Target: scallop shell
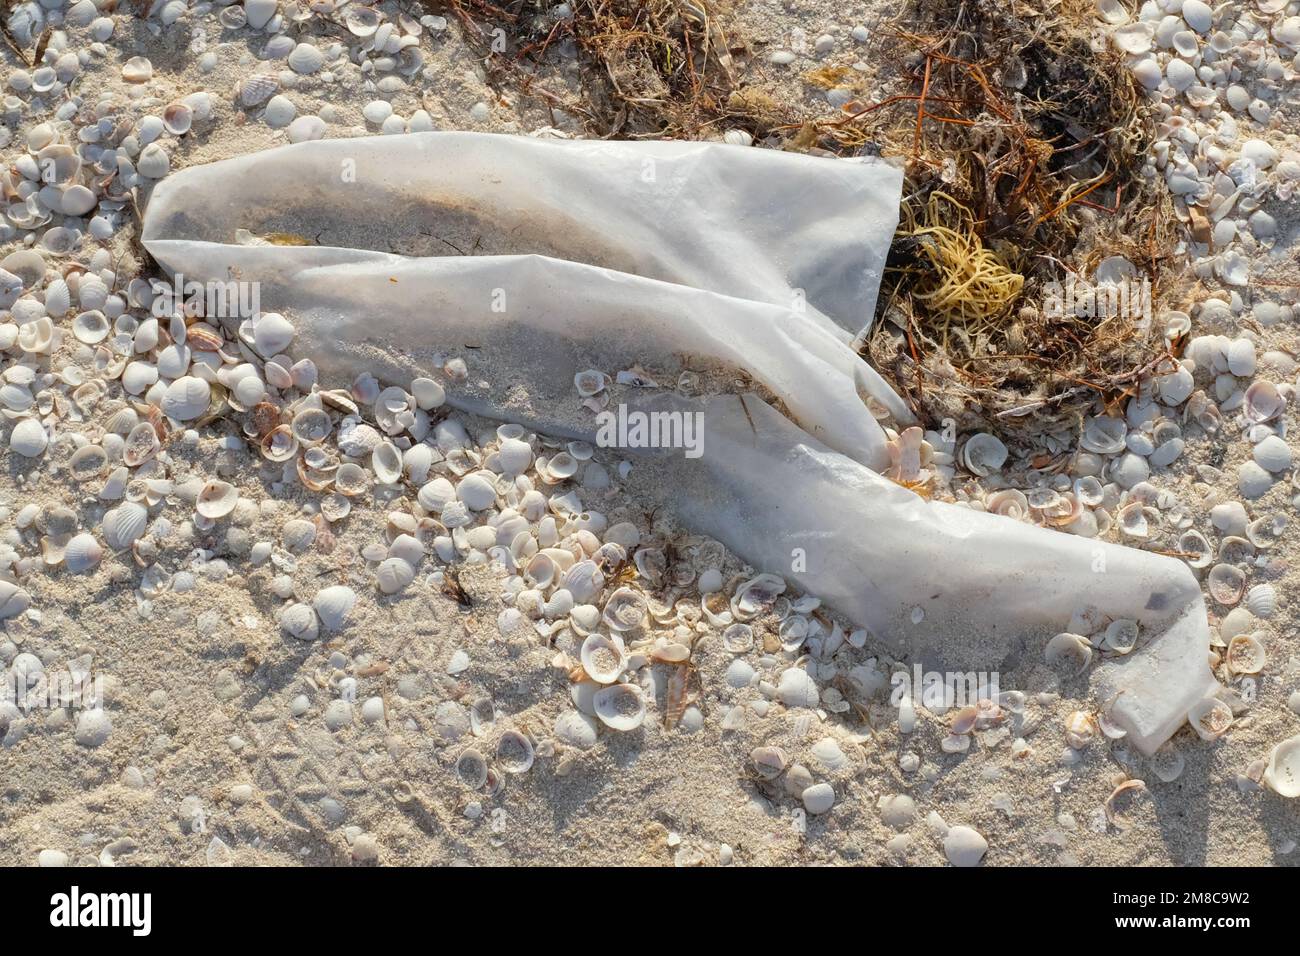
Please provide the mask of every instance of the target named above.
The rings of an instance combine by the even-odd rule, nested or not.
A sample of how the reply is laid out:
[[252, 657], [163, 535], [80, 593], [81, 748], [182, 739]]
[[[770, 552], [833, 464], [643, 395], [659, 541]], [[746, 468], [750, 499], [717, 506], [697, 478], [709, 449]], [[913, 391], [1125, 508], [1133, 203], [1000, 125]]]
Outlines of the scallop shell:
[[1052, 638], [1047, 644], [1045, 650], [1045, 658], [1048, 665], [1055, 668], [1059, 665], [1073, 667], [1075, 675], [1083, 673], [1091, 662], [1093, 654], [1092, 646], [1085, 637], [1074, 633], [1063, 632]]
[[1300, 797], [1300, 734], [1281, 742], [1272, 749], [1262, 780], [1270, 789], [1284, 797], [1291, 798]]
[[297, 44], [287, 57], [288, 64], [293, 71], [300, 74], [311, 74], [320, 70], [325, 60], [324, 53], [312, 44], [304, 42]]
[[646, 596], [630, 588], [624, 587], [616, 590], [607, 600], [603, 614], [603, 621], [611, 630], [623, 632], [635, 629], [644, 622], [648, 606]]
[[411, 584], [415, 576], [415, 568], [407, 561], [398, 557], [391, 557], [382, 561], [376, 570], [376, 583], [382, 593], [392, 595], [404, 589]]
[[1261, 618], [1270, 618], [1276, 610], [1276, 591], [1273, 585], [1265, 583], [1252, 587], [1246, 595], [1245, 606], [1254, 615]]
[[1240, 674], [1253, 675], [1263, 670], [1267, 662], [1267, 654], [1262, 642], [1257, 634], [1240, 634], [1233, 637], [1229, 642], [1225, 657], [1230, 672], [1235, 675]]
[[319, 635], [319, 622], [316, 614], [311, 606], [303, 603], [293, 603], [284, 609], [280, 614], [279, 621], [281, 629], [290, 636], [303, 641], [315, 641]]
[[168, 385], [162, 397], [161, 407], [165, 415], [182, 422], [190, 421], [199, 417], [208, 409], [211, 397], [211, 390], [208, 382], [193, 376], [182, 376]]
[[621, 640], [610, 638], [600, 634], [592, 634], [584, 640], [580, 653], [583, 668], [590, 677], [599, 684], [612, 684], [625, 669], [627, 661]]
[[337, 631], [342, 629], [358, 597], [353, 589], [344, 585], [336, 585], [324, 588], [317, 593], [313, 601], [313, 607], [322, 624], [328, 631]]
[[605, 576], [593, 560], [584, 560], [576, 563], [564, 573], [561, 585], [571, 593], [576, 603], [590, 603], [600, 592], [604, 586]]
[[1233, 714], [1231, 708], [1224, 702], [1216, 698], [1208, 698], [1199, 702], [1189, 710], [1188, 719], [1196, 731], [1204, 740], [1211, 741], [1219, 738], [1227, 731], [1233, 722]]
[[214, 479], [206, 482], [200, 491], [194, 508], [200, 515], [211, 520], [217, 520], [230, 514], [234, 509], [239, 497], [237, 489], [229, 483], [221, 480]]
[[1244, 591], [1246, 579], [1245, 573], [1233, 565], [1220, 563], [1214, 566], [1207, 577], [1207, 584], [1211, 597], [1221, 605], [1232, 606], [1240, 601]]
[[245, 79], [240, 86], [239, 99], [244, 107], [254, 107], [264, 102], [277, 92], [280, 86], [278, 78], [273, 75], [265, 74], [256, 74]]
[[28, 592], [12, 582], [0, 578], [0, 621], [7, 620], [23, 613], [30, 607], [31, 600]]
[[143, 506], [134, 502], [126, 502], [104, 514], [103, 527], [106, 545], [115, 552], [129, 547], [143, 535], [148, 521], [148, 510]]
[[605, 724], [615, 730], [624, 732], [636, 729], [643, 723], [646, 715], [646, 708], [643, 695], [639, 687], [633, 684], [615, 684], [594, 692], [592, 702], [596, 716]]
[[497, 761], [507, 773], [516, 774], [526, 773], [533, 766], [535, 755], [534, 747], [528, 737], [514, 729], [504, 731], [497, 741], [496, 752]]
[[980, 477], [986, 477], [1002, 468], [1008, 458], [1008, 449], [1002, 441], [990, 433], [976, 433], [969, 438], [963, 447], [961, 454], [961, 461], [969, 471]]
[[103, 549], [91, 534], [83, 532], [76, 535], [69, 540], [64, 550], [64, 565], [71, 573], [82, 573], [98, 565], [103, 555]]

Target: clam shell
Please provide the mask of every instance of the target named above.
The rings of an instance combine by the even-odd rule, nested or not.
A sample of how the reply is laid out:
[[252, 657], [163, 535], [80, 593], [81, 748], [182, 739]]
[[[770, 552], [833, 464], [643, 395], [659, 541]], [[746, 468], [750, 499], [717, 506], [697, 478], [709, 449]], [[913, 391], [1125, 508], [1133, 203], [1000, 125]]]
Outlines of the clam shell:
[[1239, 634], [1229, 641], [1225, 659], [1231, 673], [1253, 675], [1263, 670], [1267, 662], [1267, 655], [1263, 643], [1256, 634]]
[[334, 477], [334, 486], [339, 493], [352, 497], [358, 496], [368, 492], [370, 485], [369, 478], [364, 468], [352, 462], [344, 462], [336, 471]]
[[211, 391], [208, 382], [194, 376], [182, 376], [168, 385], [162, 397], [161, 406], [163, 413], [178, 421], [190, 421], [199, 417], [207, 411], [210, 403]]
[[471, 790], [477, 790], [483, 787], [488, 779], [488, 767], [486, 759], [476, 750], [470, 747], [459, 756], [455, 765], [455, 770], [458, 780], [466, 787]]
[[415, 576], [415, 568], [404, 559], [396, 557], [390, 557], [381, 562], [376, 570], [376, 582], [380, 591], [385, 594], [394, 594], [404, 589], [411, 584]]
[[646, 715], [646, 708], [643, 695], [639, 687], [632, 684], [614, 684], [595, 692], [592, 701], [596, 716], [605, 724], [615, 730], [626, 732], [637, 728], [643, 723]]
[[72, 537], [64, 548], [64, 565], [71, 573], [82, 573], [98, 565], [103, 555], [103, 550], [101, 546], [91, 534], [83, 532]]
[[309, 43], [303, 42], [296, 45], [287, 58], [288, 64], [293, 71], [300, 74], [311, 74], [320, 70], [324, 63], [325, 57], [321, 50]]
[[379, 483], [389, 485], [397, 483], [401, 478], [403, 471], [403, 453], [392, 442], [382, 441], [373, 451], [371, 457], [371, 466]]
[[211, 520], [217, 520], [227, 516], [233, 511], [238, 500], [238, 491], [230, 483], [220, 480], [215, 479], [207, 481], [200, 491], [194, 509], [202, 516]]
[[1002, 468], [1006, 461], [1009, 453], [1004, 443], [994, 435], [987, 433], [976, 433], [969, 438], [963, 447], [961, 454], [961, 459], [966, 468], [977, 476], [986, 477]]
[[1233, 723], [1232, 709], [1225, 703], [1217, 698], [1208, 698], [1199, 702], [1189, 710], [1188, 719], [1196, 731], [1204, 740], [1211, 741], [1221, 737]]
[[99, 445], [83, 445], [69, 458], [69, 470], [78, 481], [85, 481], [101, 477], [104, 473], [108, 464], [108, 457], [104, 448]]
[[319, 637], [319, 622], [316, 614], [311, 606], [303, 603], [293, 603], [284, 609], [280, 615], [279, 621], [282, 631], [288, 635], [300, 640], [313, 641]]
[[622, 632], [632, 630], [640, 626], [645, 620], [648, 604], [644, 595], [630, 588], [624, 587], [616, 590], [607, 600], [603, 614], [603, 621], [612, 630]]
[[190, 106], [182, 102], [173, 102], [164, 109], [163, 116], [163, 123], [168, 132], [174, 135], [183, 135], [189, 132], [193, 124], [194, 112]]
[[30, 607], [30, 595], [22, 588], [12, 582], [0, 578], [0, 621], [7, 620], [23, 613]]
[[126, 438], [123, 453], [123, 461], [129, 467], [137, 467], [154, 457], [160, 446], [158, 435], [153, 425], [147, 422], [142, 422], [131, 429]]
[[1128, 654], [1135, 648], [1139, 635], [1139, 628], [1136, 621], [1128, 619], [1117, 619], [1107, 627], [1103, 641], [1103, 646], [1109, 650], [1122, 655]]
[[1045, 650], [1045, 658], [1048, 665], [1054, 668], [1059, 666], [1072, 668], [1075, 675], [1083, 673], [1090, 664], [1093, 654], [1092, 645], [1081, 635], [1064, 632], [1053, 637], [1047, 644]]
[[125, 502], [119, 506], [105, 513], [103, 521], [103, 528], [106, 545], [115, 552], [129, 547], [143, 535], [148, 521], [148, 510], [143, 506], [134, 502]]
[[1283, 797], [1292, 798], [1300, 796], [1300, 735], [1284, 740], [1274, 747], [1270, 754], [1269, 761], [1262, 778], [1265, 785]]
[[259, 442], [259, 449], [264, 458], [274, 462], [281, 462], [291, 460], [298, 452], [299, 444], [289, 425], [279, 425], [269, 431]]
[[314, 445], [325, 440], [334, 429], [334, 423], [330, 418], [329, 413], [322, 408], [305, 408], [293, 417], [293, 436], [304, 445]]
[[1237, 604], [1244, 592], [1246, 577], [1243, 571], [1231, 564], [1216, 564], [1207, 577], [1207, 584], [1211, 597], [1221, 605], [1230, 606]]
[[496, 749], [497, 761], [507, 773], [516, 774], [526, 773], [533, 766], [535, 755], [534, 747], [528, 737], [516, 730], [505, 730], [498, 739]]
[[337, 631], [342, 629], [358, 597], [353, 589], [344, 585], [336, 585], [324, 588], [317, 593], [313, 601], [313, 607], [323, 626], [329, 631]]
[[600, 634], [592, 634], [585, 639], [580, 652], [581, 662], [586, 673], [599, 684], [612, 684], [624, 670], [627, 662], [626, 655], [620, 639], [612, 639]]
[[277, 92], [280, 86], [279, 80], [275, 76], [267, 74], [254, 74], [243, 81], [240, 86], [239, 99], [244, 107], [254, 107], [264, 102]]
[[1265, 583], [1252, 587], [1246, 595], [1245, 606], [1254, 615], [1261, 618], [1270, 618], [1276, 610], [1276, 591], [1273, 585]]
[[11, 431], [9, 437], [9, 449], [17, 454], [27, 458], [35, 458], [43, 454], [48, 444], [48, 437], [44, 428], [38, 420], [27, 418], [18, 422]]
[[1153, 754], [1150, 760], [1153, 773], [1163, 782], [1170, 783], [1177, 779], [1182, 773], [1185, 767], [1185, 759], [1179, 750], [1170, 743], [1166, 743]]

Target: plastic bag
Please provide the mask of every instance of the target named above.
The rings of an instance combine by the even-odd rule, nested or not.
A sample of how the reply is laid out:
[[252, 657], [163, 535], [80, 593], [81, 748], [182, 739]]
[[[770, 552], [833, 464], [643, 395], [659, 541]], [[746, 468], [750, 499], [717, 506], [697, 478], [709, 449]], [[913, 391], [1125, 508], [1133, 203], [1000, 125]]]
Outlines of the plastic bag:
[[457, 132], [310, 142], [182, 171], [159, 184], [146, 211], [143, 243], [164, 268], [194, 281], [257, 281], [264, 310], [286, 313], [298, 330], [292, 351], [347, 381], [363, 370], [402, 385], [453, 355], [465, 355], [471, 374], [447, 399], [460, 410], [521, 423], [552, 435], [598, 441], [597, 422], [573, 387], [579, 370], [674, 369], [684, 360], [726, 382], [742, 369], [789, 417], [753, 393], [684, 398], [669, 381], [616, 388], [621, 411], [701, 416], [699, 455], [671, 448], [639, 455], [629, 480], [638, 494], [661, 499], [690, 527], [716, 537], [755, 566], [794, 580], [907, 656], [939, 669], [1001, 666], [1041, 652], [1047, 639], [1084, 619], [1137, 619], [1145, 633], [1138, 651], [1093, 668], [1091, 688], [1139, 748], [1149, 753], [1182, 725], [1188, 709], [1217, 686], [1208, 667], [1205, 610], [1197, 581], [1180, 561], [925, 500], [875, 473], [889, 462], [885, 436], [866, 402], [874, 399], [902, 425], [912, 422], [907, 408], [851, 346], [870, 324], [881, 270], [896, 223], [901, 174], [882, 162], [832, 160], [713, 144], [572, 142]]

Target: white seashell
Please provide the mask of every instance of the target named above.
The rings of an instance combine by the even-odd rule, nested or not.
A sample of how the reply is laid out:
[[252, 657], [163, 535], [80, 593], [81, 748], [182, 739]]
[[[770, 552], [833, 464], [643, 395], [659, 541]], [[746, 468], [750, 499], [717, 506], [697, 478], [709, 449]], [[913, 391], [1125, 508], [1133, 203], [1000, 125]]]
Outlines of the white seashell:
[[151, 143], [144, 147], [139, 156], [136, 165], [137, 172], [141, 175], [151, 179], [160, 179], [167, 175], [170, 169], [170, 157], [166, 150], [158, 143]]
[[1092, 645], [1081, 635], [1065, 632], [1056, 635], [1046, 644], [1045, 657], [1047, 664], [1052, 667], [1063, 666], [1072, 668], [1074, 675], [1083, 673], [1090, 664], [1093, 653]]
[[153, 71], [151, 62], [146, 57], [136, 56], [128, 59], [122, 68], [121, 74], [124, 80], [129, 83], [146, 83], [151, 79]]
[[23, 613], [30, 607], [30, 595], [23, 589], [12, 582], [0, 578], [0, 621], [7, 620]]
[[1111, 33], [1112, 43], [1123, 52], [1131, 54], [1140, 54], [1148, 51], [1152, 48], [1153, 28], [1148, 22], [1137, 22], [1119, 27]]
[[1227, 731], [1233, 722], [1233, 714], [1231, 708], [1224, 702], [1216, 698], [1208, 698], [1199, 702], [1189, 710], [1188, 719], [1196, 731], [1204, 740], [1211, 741], [1219, 738]]
[[510, 475], [516, 475], [521, 474], [529, 468], [533, 460], [533, 454], [532, 449], [527, 442], [512, 438], [502, 441], [497, 453], [499, 464], [503, 474]]
[[256, 107], [267, 100], [276, 93], [280, 86], [279, 80], [275, 76], [267, 74], [256, 74], [244, 80], [240, 86], [239, 98], [242, 105], [246, 107]]
[[374, 35], [383, 19], [383, 15], [378, 10], [353, 3], [348, 5], [346, 15], [346, 23], [349, 30], [353, 35], [362, 38], [367, 38]]
[[1252, 453], [1254, 460], [1263, 468], [1272, 473], [1279, 473], [1288, 470], [1292, 463], [1292, 457], [1290, 449], [1285, 441], [1276, 435], [1270, 435], [1254, 446]]
[[1203, 34], [1208, 32], [1212, 25], [1212, 10], [1203, 0], [1184, 0], [1181, 9], [1181, 13], [1184, 20], [1193, 30]]
[[1117, 454], [1124, 449], [1128, 429], [1126, 423], [1122, 418], [1094, 417], [1087, 420], [1079, 443], [1085, 450], [1100, 454]]
[[285, 351], [292, 342], [295, 332], [293, 325], [279, 313], [264, 313], [254, 322], [252, 333], [254, 346], [258, 353], [265, 358], [269, 358]]
[[278, 4], [277, 0], [245, 0], [243, 5], [248, 25], [255, 30], [261, 30], [268, 24], [277, 11]]
[[401, 478], [403, 471], [403, 453], [391, 442], [383, 441], [373, 450], [371, 458], [371, 466], [379, 483], [389, 485], [397, 483]]
[[788, 708], [816, 708], [820, 699], [820, 692], [813, 678], [802, 667], [791, 667], [782, 671], [778, 680], [777, 696]]
[[125, 502], [119, 506], [105, 513], [103, 521], [103, 529], [106, 543], [111, 550], [120, 551], [129, 547], [144, 534], [148, 519], [148, 513], [145, 507], [135, 502]]
[[1180, 751], [1170, 743], [1166, 743], [1150, 757], [1152, 770], [1159, 779], [1166, 783], [1174, 782], [1184, 771], [1186, 761]]
[[70, 539], [65, 547], [64, 558], [64, 564], [71, 573], [81, 573], [89, 570], [99, 564], [103, 554], [103, 549], [91, 534], [82, 532]]
[[561, 586], [571, 593], [576, 603], [582, 604], [591, 603], [599, 594], [605, 583], [605, 576], [595, 562], [590, 560], [584, 560], [576, 563], [564, 573]]
[[280, 614], [279, 621], [282, 631], [288, 635], [303, 641], [315, 641], [319, 635], [319, 622], [316, 614], [311, 606], [303, 603], [293, 603], [284, 609]]
[[1116, 653], [1123, 655], [1130, 653], [1135, 647], [1139, 636], [1139, 628], [1136, 621], [1127, 619], [1117, 619], [1107, 627], [1103, 641], [1103, 646]]
[[44, 296], [44, 305], [47, 314], [54, 318], [63, 318], [71, 308], [71, 293], [65, 281], [61, 279], [56, 279], [48, 284]]
[[233, 511], [238, 500], [238, 491], [229, 483], [215, 478], [205, 483], [199, 493], [195, 506], [196, 513], [211, 520], [217, 520], [227, 516]]
[[164, 125], [168, 132], [176, 136], [185, 135], [192, 127], [194, 116], [194, 110], [187, 104], [183, 102], [173, 102], [164, 109], [163, 118]]
[[496, 490], [494, 479], [490, 472], [474, 472], [461, 479], [456, 488], [457, 498], [473, 511], [481, 511], [492, 507], [496, 499]]
[[581, 750], [588, 750], [597, 742], [597, 725], [592, 718], [575, 710], [570, 710], [559, 714], [554, 725], [554, 733], [559, 740], [568, 745]]
[[1267, 619], [1273, 615], [1276, 609], [1276, 591], [1273, 585], [1265, 583], [1252, 587], [1246, 595], [1245, 606], [1250, 613], [1258, 617]]
[[288, 64], [294, 72], [305, 75], [315, 73], [321, 69], [325, 60], [324, 54], [313, 44], [302, 42], [297, 44], [287, 57]]
[[615, 730], [628, 731], [635, 729], [643, 724], [646, 714], [646, 708], [642, 692], [638, 686], [631, 684], [615, 684], [595, 692], [591, 700], [597, 717], [605, 724]]
[[191, 376], [183, 376], [172, 382], [165, 390], [160, 406], [165, 414], [178, 421], [189, 421], [197, 418], [208, 410], [210, 399], [210, 385], [202, 379]]
[[574, 385], [579, 395], [585, 398], [593, 396], [603, 391], [608, 386], [608, 377], [602, 372], [592, 369], [578, 372], [574, 378]]
[[496, 749], [496, 760], [507, 773], [518, 774], [527, 772], [533, 765], [535, 757], [534, 747], [528, 737], [516, 730], [505, 730], [498, 739]]
[[967, 440], [961, 452], [961, 460], [968, 470], [979, 477], [986, 477], [1000, 469], [1008, 458], [1008, 450], [1003, 442], [994, 435], [987, 433], [976, 433]]
[[25, 458], [36, 458], [43, 454], [48, 444], [48, 435], [39, 420], [28, 418], [18, 422], [11, 431], [9, 438], [9, 449]]
[[1263, 670], [1267, 663], [1267, 653], [1261, 640], [1254, 634], [1239, 634], [1230, 640], [1224, 657], [1230, 672], [1235, 675], [1240, 674], [1254, 675]]
[[441, 406], [445, 403], [446, 395], [445, 390], [442, 385], [432, 379], [420, 377], [413, 380], [411, 384], [411, 392], [419, 408], [427, 411]]
[[283, 129], [289, 126], [296, 116], [296, 106], [287, 98], [281, 95], [275, 95], [270, 98], [265, 107], [262, 116], [263, 122], [273, 129]]
[[1245, 419], [1252, 424], [1262, 424], [1273, 420], [1283, 414], [1287, 403], [1285, 398], [1274, 384], [1267, 381], [1261, 380], [1255, 382], [1246, 390], [1243, 408]]
[[580, 656], [584, 671], [595, 681], [600, 684], [612, 684], [624, 670], [627, 662], [626, 655], [621, 640], [616, 637], [612, 639], [600, 634], [592, 634], [586, 638], [581, 648]]
[[643, 623], [647, 614], [648, 602], [644, 595], [630, 588], [623, 587], [616, 590], [607, 600], [603, 614], [604, 623], [612, 630], [623, 632], [635, 629]]
[[380, 591], [385, 594], [394, 594], [404, 589], [411, 584], [415, 576], [415, 568], [407, 561], [398, 557], [390, 557], [381, 562], [376, 571], [376, 581]]
[[1300, 797], [1300, 734], [1281, 742], [1272, 749], [1267, 766], [1262, 777], [1263, 783], [1275, 792], [1286, 798]]
[[1214, 566], [1207, 577], [1207, 584], [1211, 597], [1221, 605], [1230, 606], [1237, 604], [1240, 600], [1244, 591], [1246, 578], [1244, 572], [1233, 565], [1221, 563]]
[[342, 629], [357, 599], [357, 595], [352, 588], [342, 585], [335, 585], [319, 590], [313, 601], [313, 607], [321, 622], [328, 631], [338, 631]]

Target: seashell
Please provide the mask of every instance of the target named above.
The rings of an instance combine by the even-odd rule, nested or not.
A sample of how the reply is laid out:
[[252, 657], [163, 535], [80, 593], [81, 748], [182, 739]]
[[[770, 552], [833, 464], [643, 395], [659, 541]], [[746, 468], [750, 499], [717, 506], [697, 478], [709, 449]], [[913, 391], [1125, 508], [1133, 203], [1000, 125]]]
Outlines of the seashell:
[[567, 452], [562, 452], [549, 459], [546, 463], [546, 478], [552, 483], [557, 483], [572, 477], [577, 472], [578, 462]]
[[770, 574], [761, 574], [741, 584], [737, 589], [731, 603], [732, 613], [737, 620], [750, 621], [769, 610], [775, 604], [776, 600], [787, 588], [783, 578]]
[[1199, 531], [1189, 530], [1179, 537], [1178, 550], [1184, 555], [1184, 559], [1190, 567], [1198, 569], [1208, 567], [1214, 558], [1214, 549], [1208, 540]]
[[225, 344], [224, 336], [218, 330], [212, 326], [205, 323], [194, 323], [186, 328], [186, 343], [197, 351], [219, 351]]
[[1117, 27], [1111, 34], [1112, 43], [1122, 52], [1130, 54], [1140, 54], [1148, 51], [1152, 48], [1153, 28], [1149, 23], [1141, 21]]
[[585, 398], [593, 396], [603, 391], [607, 387], [609, 380], [605, 373], [592, 369], [578, 372], [574, 377], [574, 385], [579, 395]]
[[279, 425], [268, 432], [258, 443], [259, 449], [265, 459], [275, 462], [281, 462], [290, 460], [298, 453], [299, 444], [289, 425]]
[[106, 543], [111, 550], [120, 551], [129, 547], [144, 534], [148, 518], [148, 513], [146, 507], [134, 502], [125, 502], [119, 506], [105, 513], [103, 520], [103, 529]]
[[1273, 473], [1279, 473], [1288, 470], [1292, 463], [1292, 457], [1290, 449], [1285, 441], [1276, 435], [1269, 435], [1255, 445], [1252, 452], [1253, 457], [1256, 463], [1267, 471]]
[[25, 352], [40, 355], [49, 353], [52, 349], [54, 338], [54, 327], [52, 321], [47, 317], [40, 318], [21, 324], [19, 328], [18, 345]]
[[1100, 454], [1117, 454], [1125, 449], [1128, 426], [1122, 418], [1092, 417], [1086, 422], [1079, 443], [1085, 450]]
[[1089, 667], [1093, 654], [1092, 646], [1086, 637], [1066, 632], [1058, 634], [1047, 643], [1045, 650], [1045, 658], [1048, 665], [1054, 668], [1061, 666], [1073, 668], [1073, 675], [1081, 674]]
[[280, 626], [283, 632], [290, 636], [303, 641], [315, 641], [319, 635], [319, 622], [316, 614], [312, 607], [304, 603], [292, 603], [280, 613], [279, 620]]
[[1106, 629], [1102, 644], [1107, 649], [1122, 655], [1128, 654], [1135, 648], [1139, 635], [1139, 628], [1136, 621], [1128, 619], [1116, 619]]
[[1065, 734], [1068, 745], [1075, 749], [1082, 749], [1087, 746], [1094, 736], [1099, 728], [1096, 718], [1092, 714], [1085, 711], [1076, 710], [1067, 717], [1065, 724]]
[[205, 483], [198, 496], [195, 507], [198, 514], [211, 520], [215, 520], [225, 517], [233, 511], [238, 500], [238, 491], [229, 483], [221, 480], [213, 479]]
[[496, 760], [506, 772], [512, 774], [521, 774], [530, 770], [534, 763], [535, 755], [534, 747], [528, 737], [516, 730], [505, 730], [498, 739], [496, 747]]
[[[244, 107], [256, 107], [264, 102], [277, 92], [280, 86], [279, 80], [275, 76], [267, 74], [254, 74], [243, 81], [239, 88], [239, 100]], [[275, 352], [262, 354], [268, 357]]]
[[328, 413], [323, 408], [309, 407], [300, 411], [293, 417], [291, 425], [293, 435], [303, 445], [314, 445], [328, 438], [333, 429], [333, 423]]
[[1255, 616], [1266, 619], [1272, 616], [1276, 609], [1276, 591], [1273, 585], [1265, 583], [1252, 587], [1247, 594], [1245, 600], [1245, 607]]
[[722, 636], [724, 646], [730, 653], [744, 653], [752, 649], [754, 645], [753, 628], [747, 624], [738, 622], [731, 625], [724, 630]]
[[44, 296], [44, 305], [47, 314], [55, 318], [63, 318], [71, 308], [71, 293], [66, 282], [62, 279], [56, 279], [47, 285]]
[[383, 441], [373, 450], [371, 458], [371, 466], [379, 483], [389, 485], [397, 483], [401, 478], [403, 471], [403, 456], [401, 450], [391, 442]]
[[1141, 502], [1134, 502], [1127, 505], [1119, 511], [1118, 520], [1121, 533], [1134, 538], [1146, 538], [1149, 534], [1149, 523], [1146, 516], [1146, 512]]
[[177, 101], [170, 104], [163, 111], [163, 123], [169, 133], [179, 136], [188, 133], [192, 126], [194, 118], [194, 111], [187, 103]]
[[1287, 402], [1276, 386], [1270, 382], [1261, 380], [1253, 383], [1246, 389], [1243, 411], [1246, 421], [1251, 424], [1261, 424], [1274, 420], [1284, 412]]
[[1132, 791], [1134, 795], [1148, 791], [1143, 780], [1135, 779], [1128, 779], [1120, 783], [1105, 800], [1103, 806], [1105, 818], [1111, 825], [1122, 831], [1132, 826], [1132, 820], [1120, 814], [1116, 807], [1118, 799], [1126, 793]]
[[576, 603], [586, 604], [592, 602], [604, 587], [605, 576], [595, 562], [590, 560], [584, 560], [576, 563], [562, 574], [562, 587], [571, 593]]
[[153, 72], [151, 63], [149, 59], [141, 56], [135, 56], [128, 59], [123, 66], [121, 72], [122, 78], [129, 83], [146, 83], [151, 79]]
[[[1272, 749], [1267, 766], [1262, 776], [1262, 782], [1276, 793], [1287, 798], [1294, 798], [1300, 795], [1300, 734], [1281, 742]], [[0, 617], [4, 616], [4, 611], [0, 608]], [[4, 603], [1, 595], [0, 603]]]
[[288, 66], [296, 73], [305, 75], [315, 73], [321, 69], [325, 60], [324, 54], [313, 44], [302, 42], [297, 44], [287, 57]]
[[473, 511], [482, 511], [492, 507], [496, 500], [497, 493], [494, 478], [490, 472], [473, 472], [460, 480], [456, 487], [457, 498]]
[[1212, 598], [1221, 605], [1232, 606], [1239, 602], [1245, 589], [1246, 576], [1243, 571], [1233, 565], [1220, 563], [1214, 566], [1207, 577], [1208, 589]]
[[1004, 443], [994, 435], [987, 433], [976, 433], [969, 438], [963, 447], [961, 454], [961, 461], [969, 471], [980, 477], [986, 477], [1000, 469], [1007, 460], [1008, 450]]
[[316, 595], [313, 601], [313, 609], [328, 632], [342, 630], [348, 616], [355, 604], [357, 596], [352, 588], [342, 585], [336, 585], [321, 589]]
[[330, 522], [338, 522], [347, 516], [351, 509], [351, 503], [349, 497], [336, 493], [330, 493], [322, 498], [320, 505], [321, 514]]
[[1195, 705], [1189, 710], [1188, 719], [1198, 734], [1206, 741], [1212, 741], [1222, 736], [1229, 728], [1233, 722], [1233, 714], [1231, 708], [1224, 702], [1216, 698], [1206, 698]]
[[580, 652], [580, 657], [583, 668], [590, 678], [600, 684], [612, 684], [625, 669], [627, 661], [626, 656], [621, 640], [616, 637], [612, 639], [600, 634], [592, 634], [585, 639]]
[[30, 596], [28, 592], [11, 581], [0, 579], [0, 621], [11, 619], [27, 611], [30, 606]]
[[635, 729], [643, 724], [646, 714], [646, 707], [641, 690], [637, 685], [624, 683], [605, 687], [595, 692], [592, 698], [592, 702], [597, 718], [612, 729], [625, 732]]
[[252, 343], [259, 355], [268, 358], [278, 355], [286, 350], [294, 338], [295, 330], [292, 324], [279, 313], [262, 313], [254, 322], [252, 328]]
[[89, 570], [99, 564], [103, 555], [103, 549], [91, 534], [83, 532], [76, 535], [70, 539], [64, 549], [64, 565], [71, 573], [81, 573]]
[[560, 714], [553, 725], [555, 735], [561, 742], [581, 750], [588, 750], [597, 742], [597, 725], [594, 719], [576, 710], [569, 710]]
[[612, 631], [624, 632], [637, 628], [644, 622], [647, 611], [647, 601], [644, 595], [630, 588], [623, 587], [616, 590], [608, 599], [605, 606], [602, 620]]
[[1225, 657], [1230, 673], [1253, 675], [1263, 670], [1267, 662], [1267, 655], [1263, 644], [1258, 635], [1252, 634], [1239, 634], [1229, 641]]
[[149, 422], [142, 422], [133, 428], [126, 437], [126, 443], [122, 449], [122, 460], [128, 468], [138, 468], [155, 455], [161, 446], [158, 440], [158, 433]]
[[9, 448], [15, 453], [27, 458], [36, 458], [43, 454], [48, 444], [48, 435], [39, 420], [29, 418], [19, 421], [13, 428], [9, 436]]
[[163, 413], [178, 421], [188, 421], [198, 418], [209, 408], [211, 393], [209, 384], [202, 379], [191, 376], [183, 376], [172, 382], [166, 389], [162, 397], [161, 406]]
[[397, 593], [411, 584], [415, 576], [415, 567], [401, 557], [390, 557], [381, 562], [375, 572], [377, 586], [382, 593], [390, 595]]
[[75, 452], [69, 459], [69, 468], [73, 476], [80, 481], [86, 481], [101, 477], [104, 473], [108, 464], [108, 456], [104, 448], [99, 445], [84, 445]]
[[749, 756], [749, 763], [759, 777], [765, 780], [773, 780], [780, 776], [790, 764], [786, 754], [781, 748], [773, 746], [760, 746], [752, 750]]
[[362, 38], [367, 38], [373, 36], [383, 19], [382, 13], [370, 7], [359, 6], [358, 4], [349, 4], [346, 14], [346, 24], [349, 31], [355, 36]]
[[337, 470], [334, 477], [334, 486], [339, 493], [352, 497], [356, 497], [365, 493], [369, 490], [369, 479], [364, 469], [352, 462], [344, 462]]
[[143, 148], [137, 160], [136, 167], [138, 173], [142, 176], [152, 179], [161, 179], [170, 171], [170, 157], [166, 150], [157, 143], [151, 143]]
[[1153, 773], [1163, 782], [1170, 783], [1177, 779], [1184, 771], [1186, 760], [1179, 750], [1170, 743], [1166, 743], [1151, 756], [1150, 760]]

